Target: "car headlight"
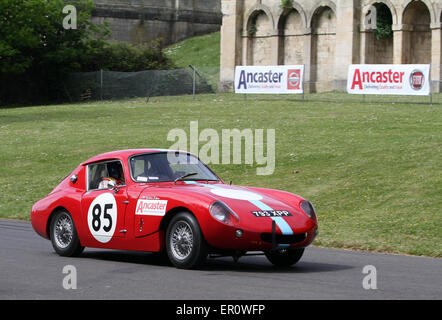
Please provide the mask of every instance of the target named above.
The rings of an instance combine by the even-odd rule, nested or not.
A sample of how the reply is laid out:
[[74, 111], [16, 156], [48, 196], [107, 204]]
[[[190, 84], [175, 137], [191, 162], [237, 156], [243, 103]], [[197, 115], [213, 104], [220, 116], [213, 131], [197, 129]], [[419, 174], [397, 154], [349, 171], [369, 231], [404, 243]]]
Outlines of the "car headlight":
[[316, 219], [316, 215], [315, 210], [312, 204], [308, 201], [305, 200], [301, 202], [300, 206], [303, 211], [312, 219]]
[[217, 220], [225, 224], [230, 225], [235, 225], [239, 223], [239, 218], [237, 214], [225, 204], [221, 201], [216, 201], [210, 205], [209, 210], [210, 214]]

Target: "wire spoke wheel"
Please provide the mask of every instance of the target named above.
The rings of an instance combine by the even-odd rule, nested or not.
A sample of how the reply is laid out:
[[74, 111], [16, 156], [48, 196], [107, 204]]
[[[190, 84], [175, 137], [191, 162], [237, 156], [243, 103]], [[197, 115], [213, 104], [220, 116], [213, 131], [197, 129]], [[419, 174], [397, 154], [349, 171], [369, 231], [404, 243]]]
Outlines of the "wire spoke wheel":
[[187, 212], [179, 212], [173, 217], [168, 225], [166, 232], [166, 252], [170, 262], [178, 268], [189, 269], [195, 268], [203, 262], [207, 256], [207, 252], [208, 248], [197, 220], [193, 215]]
[[171, 244], [171, 250], [175, 258], [179, 260], [183, 260], [187, 258], [191, 254], [193, 247], [193, 233], [192, 229], [188, 223], [184, 221], [179, 221], [172, 230], [171, 239], [170, 246]]
[[69, 216], [64, 214], [65, 215], [60, 215], [55, 222], [54, 235], [54, 239], [58, 247], [62, 248], [62, 249], [66, 248], [71, 244], [73, 237], [73, 223], [70, 217]]
[[50, 231], [50, 238], [54, 249], [59, 255], [64, 256], [72, 257], [73, 256], [78, 256], [84, 249], [79, 240], [74, 221], [72, 217], [68, 211], [64, 210], [61, 210], [53, 214], [55, 215], [51, 218]]

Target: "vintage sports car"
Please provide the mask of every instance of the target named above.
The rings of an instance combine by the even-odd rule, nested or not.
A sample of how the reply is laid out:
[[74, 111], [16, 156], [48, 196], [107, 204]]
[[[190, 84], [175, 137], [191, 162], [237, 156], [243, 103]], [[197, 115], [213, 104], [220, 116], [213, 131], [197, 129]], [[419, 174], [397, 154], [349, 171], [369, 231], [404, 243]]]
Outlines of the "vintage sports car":
[[198, 266], [207, 257], [232, 256], [236, 259], [245, 254], [258, 251], [264, 253], [270, 262], [277, 266], [288, 267], [299, 261], [306, 247], [313, 241], [317, 233], [317, 220], [314, 208], [310, 202], [294, 194], [277, 190], [235, 186], [225, 183], [195, 156], [187, 152], [158, 149], [138, 149], [111, 152], [96, 156], [82, 163], [70, 174], [47, 196], [34, 204], [31, 214], [32, 225], [36, 232], [43, 237], [51, 240], [54, 249], [60, 256], [77, 256], [87, 247], [156, 252], [165, 254], [175, 266], [181, 268], [192, 268]]

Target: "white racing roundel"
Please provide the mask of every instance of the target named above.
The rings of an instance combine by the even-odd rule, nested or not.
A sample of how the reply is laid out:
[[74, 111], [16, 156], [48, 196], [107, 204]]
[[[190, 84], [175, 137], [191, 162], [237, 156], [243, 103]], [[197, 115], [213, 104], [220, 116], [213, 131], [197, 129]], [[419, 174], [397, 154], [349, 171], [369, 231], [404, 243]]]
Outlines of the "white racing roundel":
[[93, 237], [98, 241], [102, 243], [106, 243], [110, 241], [115, 231], [116, 226], [117, 222], [117, 206], [115, 198], [112, 193], [103, 193], [94, 199], [89, 207], [87, 219], [89, 229]]

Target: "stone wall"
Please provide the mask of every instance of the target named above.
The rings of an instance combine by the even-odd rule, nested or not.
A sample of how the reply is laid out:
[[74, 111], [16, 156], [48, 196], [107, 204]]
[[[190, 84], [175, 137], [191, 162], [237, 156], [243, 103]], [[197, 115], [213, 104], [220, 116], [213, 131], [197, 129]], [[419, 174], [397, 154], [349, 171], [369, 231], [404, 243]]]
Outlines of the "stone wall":
[[[432, 77], [434, 84], [441, 79], [441, 30], [442, 0], [293, 0], [290, 7], [283, 8], [281, 0], [222, 0], [223, 24], [221, 30], [221, 76], [220, 89], [231, 91], [234, 77], [234, 69], [236, 65], [249, 65], [304, 64], [307, 90], [317, 91], [344, 90], [349, 65], [359, 63], [396, 64], [413, 63], [431, 63]], [[372, 7], [382, 6], [391, 16], [391, 35], [383, 38], [376, 37], [374, 31], [367, 27], [366, 20]]]
[[220, 0], [105, 0], [95, 0], [96, 8], [93, 12], [93, 22], [100, 23], [106, 21], [110, 23], [109, 27], [112, 32], [112, 40], [134, 43], [145, 43], [160, 38], [163, 44], [169, 44], [194, 36], [219, 31], [222, 21], [222, 17], [220, 7]]

